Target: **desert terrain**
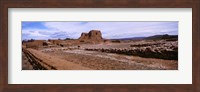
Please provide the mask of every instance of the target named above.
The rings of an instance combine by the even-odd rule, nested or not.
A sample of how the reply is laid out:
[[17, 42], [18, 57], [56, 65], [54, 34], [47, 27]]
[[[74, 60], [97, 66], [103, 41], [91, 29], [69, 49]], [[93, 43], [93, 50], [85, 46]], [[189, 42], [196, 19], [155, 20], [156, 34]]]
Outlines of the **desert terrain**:
[[22, 70], [178, 70], [178, 36], [166, 35], [168, 34], [161, 35], [157, 35], [149, 37], [141, 38], [111, 39], [106, 39], [102, 38], [101, 30], [92, 30], [87, 33], [82, 33], [78, 39], [69, 39], [71, 38], [63, 39], [36, 40], [32, 39], [27, 41], [23, 41], [22, 54]]

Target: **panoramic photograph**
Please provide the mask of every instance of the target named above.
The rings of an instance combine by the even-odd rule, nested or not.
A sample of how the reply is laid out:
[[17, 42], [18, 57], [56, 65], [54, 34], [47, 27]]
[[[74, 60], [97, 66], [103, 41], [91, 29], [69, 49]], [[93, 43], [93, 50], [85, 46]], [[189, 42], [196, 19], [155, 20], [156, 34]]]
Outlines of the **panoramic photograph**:
[[178, 21], [168, 21], [136, 22], [123, 22], [113, 21], [103, 22], [99, 21], [69, 22], [59, 22], [37, 21], [21, 21], [22, 29], [22, 70], [178, 70]]

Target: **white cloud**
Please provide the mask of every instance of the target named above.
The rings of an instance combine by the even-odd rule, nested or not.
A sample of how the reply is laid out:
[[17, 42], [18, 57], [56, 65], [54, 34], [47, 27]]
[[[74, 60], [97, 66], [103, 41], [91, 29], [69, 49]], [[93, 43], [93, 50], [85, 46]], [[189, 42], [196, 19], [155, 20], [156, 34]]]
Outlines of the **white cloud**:
[[67, 37], [74, 38], [78, 38], [81, 34], [83, 32], [89, 32], [89, 31], [94, 29], [99, 30], [101, 30], [102, 33], [104, 38], [119, 38], [134, 37], [149, 36], [153, 35], [166, 33], [171, 34], [178, 34], [178, 22], [43, 22], [42, 24], [48, 29], [36, 29], [38, 28], [25, 29], [24, 28], [23, 33], [29, 34], [32, 37], [41, 38], [46, 37], [46, 39], [55, 38], [65, 38]]

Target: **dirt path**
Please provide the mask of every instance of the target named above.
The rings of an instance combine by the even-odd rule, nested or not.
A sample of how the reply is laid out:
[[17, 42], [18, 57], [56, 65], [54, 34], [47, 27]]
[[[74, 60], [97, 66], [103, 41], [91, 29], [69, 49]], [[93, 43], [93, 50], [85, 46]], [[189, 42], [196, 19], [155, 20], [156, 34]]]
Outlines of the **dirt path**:
[[57, 58], [59, 57], [49, 55], [33, 49], [26, 49], [36, 57], [46, 64], [50, 65], [56, 69], [59, 70], [89, 70], [89, 68], [81, 66], [81, 65], [73, 63], [74, 62], [69, 62], [65, 60], [61, 59]]
[[101, 70], [166, 70], [164, 69], [173, 70], [177, 70], [177, 61], [169, 60], [156, 59], [146, 58], [142, 58], [138, 57], [130, 56], [115, 54], [98, 52], [94, 51], [76, 50], [65, 50], [67, 51], [62, 51], [48, 52], [49, 55], [54, 56], [67, 61], [75, 63], [81, 65], [85, 67], [89, 67], [90, 69]]

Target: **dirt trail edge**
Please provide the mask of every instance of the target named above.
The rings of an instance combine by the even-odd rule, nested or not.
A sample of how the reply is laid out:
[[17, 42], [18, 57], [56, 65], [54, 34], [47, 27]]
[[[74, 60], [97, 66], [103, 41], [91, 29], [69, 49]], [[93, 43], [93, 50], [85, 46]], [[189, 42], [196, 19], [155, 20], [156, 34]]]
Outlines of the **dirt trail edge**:
[[28, 49], [23, 48], [23, 52], [24, 52], [29, 61], [36, 70], [90, 70], [89, 68], [81, 66], [81, 65], [66, 61], [67, 60], [63, 60], [53, 56], [49, 55], [33, 49], [28, 48]]

